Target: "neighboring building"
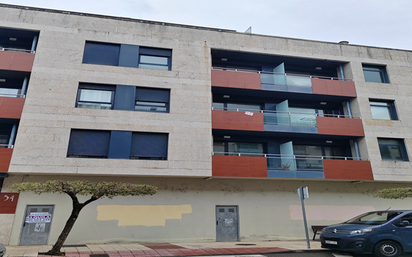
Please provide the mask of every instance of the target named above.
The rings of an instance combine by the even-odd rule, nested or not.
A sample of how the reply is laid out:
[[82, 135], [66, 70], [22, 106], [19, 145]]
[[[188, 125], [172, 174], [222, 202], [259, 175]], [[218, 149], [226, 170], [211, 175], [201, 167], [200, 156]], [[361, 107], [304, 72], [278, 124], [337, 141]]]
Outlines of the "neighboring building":
[[[352, 45], [240, 33], [234, 31], [97, 15], [0, 4], [0, 173], [2, 188], [0, 212], [0, 242], [12, 245], [53, 243], [63, 226], [71, 208], [71, 201], [67, 195], [11, 193], [9, 187], [12, 183], [56, 179], [81, 179], [146, 183], [159, 187], [159, 193], [150, 197], [120, 197], [100, 200], [85, 208], [67, 240], [68, 244], [123, 242], [235, 241], [299, 239], [305, 238], [300, 202], [296, 193], [297, 187], [308, 186], [310, 198], [305, 201], [309, 226], [332, 224], [366, 211], [378, 209], [411, 209], [412, 200], [386, 200], [373, 197], [374, 192], [382, 188], [407, 186], [412, 180], [412, 167], [408, 154], [412, 153], [412, 120], [409, 115], [412, 105], [412, 51]], [[40, 215], [44, 218], [40, 223], [34, 218]]]

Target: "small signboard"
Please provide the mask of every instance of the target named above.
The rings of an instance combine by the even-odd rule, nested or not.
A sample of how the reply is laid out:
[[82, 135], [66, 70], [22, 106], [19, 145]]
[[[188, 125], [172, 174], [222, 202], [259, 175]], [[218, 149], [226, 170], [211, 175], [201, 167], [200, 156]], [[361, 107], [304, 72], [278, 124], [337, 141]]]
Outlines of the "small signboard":
[[26, 218], [25, 222], [28, 223], [50, 223], [51, 221], [51, 214], [46, 212], [32, 212], [34, 213], [30, 213]]
[[0, 214], [13, 214], [15, 213], [18, 200], [19, 196], [19, 193], [0, 193]]

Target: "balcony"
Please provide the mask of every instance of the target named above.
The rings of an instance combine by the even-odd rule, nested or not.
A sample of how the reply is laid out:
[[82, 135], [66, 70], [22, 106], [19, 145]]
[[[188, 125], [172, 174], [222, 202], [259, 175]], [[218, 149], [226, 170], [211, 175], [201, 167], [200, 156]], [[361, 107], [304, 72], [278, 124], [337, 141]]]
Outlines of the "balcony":
[[13, 150], [12, 148], [1, 148], [9, 145], [6, 145], [0, 144], [0, 172], [8, 172], [9, 167]]
[[288, 92], [312, 94], [351, 97], [356, 97], [356, 89], [353, 81], [343, 80], [336, 77], [329, 77], [306, 75], [300, 74], [278, 73], [261, 71], [245, 70], [233, 69], [214, 67], [212, 71], [212, 86], [217, 87], [226, 87], [244, 89], [266, 90], [271, 91]]
[[29, 51], [30, 52], [24, 52], [6, 51], [11, 49], [0, 48], [0, 70], [7, 70], [18, 71], [31, 72], [34, 60], [35, 55]]
[[283, 155], [254, 153], [243, 153], [215, 152], [212, 158], [212, 172], [213, 176], [233, 177], [260, 177], [283, 178], [300, 178], [323, 179], [352, 180], [373, 180], [373, 176], [370, 162], [361, 158], [353, 157], [327, 156], [293, 155]]
[[260, 75], [255, 72], [241, 72], [237, 70], [221, 70], [213, 69], [212, 72], [212, 86], [217, 87], [242, 88], [240, 89], [251, 89], [260, 90], [261, 88]]
[[321, 114], [313, 112], [287, 112], [264, 110], [259, 111], [244, 109], [234, 109], [226, 108], [222, 111], [217, 108], [212, 108], [212, 129], [219, 129], [236, 130], [259, 131], [284, 132], [301, 133], [328, 135], [354, 136], [359, 137], [365, 136], [361, 119], [352, 117], [345, 115], [337, 115]]
[[[2, 97], [0, 93], [0, 118], [13, 119], [20, 119], [22, 112], [25, 100], [25, 98], [9, 97]], [[1, 89], [0, 87], [0, 91], [1, 93]]]

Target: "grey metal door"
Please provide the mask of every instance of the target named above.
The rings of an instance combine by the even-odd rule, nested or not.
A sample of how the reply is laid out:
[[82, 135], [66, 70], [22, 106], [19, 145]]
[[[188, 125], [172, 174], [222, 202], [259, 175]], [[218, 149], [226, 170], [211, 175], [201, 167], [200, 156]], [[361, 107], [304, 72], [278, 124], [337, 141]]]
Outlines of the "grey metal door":
[[26, 210], [21, 231], [20, 240], [19, 245], [44, 245], [48, 244], [48, 240], [50, 229], [53, 213], [53, 205], [27, 205]]
[[238, 217], [238, 206], [216, 206], [216, 241], [225, 242], [223, 241], [231, 242], [239, 240]]

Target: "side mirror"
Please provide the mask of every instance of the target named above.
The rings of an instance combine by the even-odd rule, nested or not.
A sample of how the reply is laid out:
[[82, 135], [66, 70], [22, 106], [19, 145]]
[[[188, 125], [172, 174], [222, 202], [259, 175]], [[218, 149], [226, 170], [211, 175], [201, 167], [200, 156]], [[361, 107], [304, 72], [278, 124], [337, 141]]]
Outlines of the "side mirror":
[[410, 222], [407, 220], [402, 220], [399, 224], [399, 226], [406, 227], [406, 226], [410, 226]]

